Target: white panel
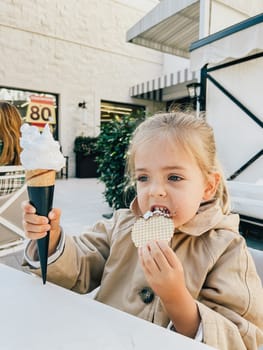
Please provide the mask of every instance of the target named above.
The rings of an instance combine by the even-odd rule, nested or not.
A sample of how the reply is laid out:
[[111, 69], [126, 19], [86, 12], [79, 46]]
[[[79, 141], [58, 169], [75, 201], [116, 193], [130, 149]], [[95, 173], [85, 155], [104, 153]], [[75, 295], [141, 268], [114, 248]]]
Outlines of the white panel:
[[[209, 123], [213, 126], [218, 149], [219, 157], [225, 170], [226, 175], [230, 176], [251, 158], [263, 148], [263, 129], [250, 118], [237, 106], [208, 80], [207, 99], [207, 116]], [[211, 75], [236, 97], [261, 120], [263, 120], [262, 107], [262, 99], [259, 85], [263, 78], [263, 58], [244, 63], [216, 72], [212, 72]], [[261, 159], [251, 166], [243, 173], [239, 175], [238, 180], [249, 181], [256, 182], [263, 178], [263, 168]]]
[[258, 51], [263, 50], [263, 23], [259, 23], [246, 29], [220, 39], [192, 51], [190, 57], [190, 65], [192, 70], [201, 69], [206, 63], [213, 64], [222, 63], [228, 59], [239, 58]]

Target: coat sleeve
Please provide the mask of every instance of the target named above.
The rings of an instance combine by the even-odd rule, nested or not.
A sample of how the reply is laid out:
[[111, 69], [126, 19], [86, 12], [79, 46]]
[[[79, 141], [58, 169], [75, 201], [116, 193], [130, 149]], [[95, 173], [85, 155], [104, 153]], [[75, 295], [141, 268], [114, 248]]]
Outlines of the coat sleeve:
[[252, 258], [243, 239], [236, 239], [231, 242], [223, 253], [216, 260], [213, 267], [209, 273], [200, 294], [200, 298], [197, 302], [202, 321], [203, 329], [203, 342], [220, 349], [229, 350], [257, 350], [259, 345], [263, 344], [263, 289]]
[[[65, 288], [70, 289], [82, 294], [87, 293], [91, 291], [100, 285], [104, 267], [110, 251], [110, 247], [111, 237], [114, 230], [115, 221], [112, 219], [110, 220], [100, 221], [81, 235], [72, 237], [66, 236], [63, 252], [58, 259], [49, 265], [48, 264], [47, 279], [51, 282], [57, 284]], [[40, 270], [34, 270], [35, 273], [40, 274]]]

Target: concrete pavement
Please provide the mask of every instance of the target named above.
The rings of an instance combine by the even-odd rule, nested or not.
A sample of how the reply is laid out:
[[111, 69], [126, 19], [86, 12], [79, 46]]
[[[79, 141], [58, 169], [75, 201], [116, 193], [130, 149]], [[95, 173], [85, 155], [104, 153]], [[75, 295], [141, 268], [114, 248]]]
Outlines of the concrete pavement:
[[70, 178], [66, 180], [57, 180], [56, 182], [54, 200], [54, 207], [59, 207], [62, 211], [61, 224], [66, 233], [73, 235], [80, 234], [85, 226], [90, 226], [100, 219], [101, 219], [103, 214], [108, 214], [112, 211], [105, 201], [103, 194], [105, 188], [103, 183], [99, 182], [97, 178], [84, 179], [74, 178]]

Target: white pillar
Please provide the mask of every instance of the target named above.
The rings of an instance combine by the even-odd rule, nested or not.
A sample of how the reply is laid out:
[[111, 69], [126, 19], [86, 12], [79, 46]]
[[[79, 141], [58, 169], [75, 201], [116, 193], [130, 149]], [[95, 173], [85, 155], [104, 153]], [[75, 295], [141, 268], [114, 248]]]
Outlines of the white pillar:
[[211, 5], [212, 0], [200, 0], [200, 10], [199, 29], [199, 39], [201, 39], [209, 35], [210, 35], [210, 30], [211, 10]]

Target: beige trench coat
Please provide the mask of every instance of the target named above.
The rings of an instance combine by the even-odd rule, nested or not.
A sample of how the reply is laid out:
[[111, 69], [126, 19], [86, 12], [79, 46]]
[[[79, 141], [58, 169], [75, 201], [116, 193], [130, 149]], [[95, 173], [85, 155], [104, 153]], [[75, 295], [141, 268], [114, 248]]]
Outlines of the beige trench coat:
[[[240, 350], [245, 349], [256, 350], [259, 344], [263, 344], [263, 290], [252, 259], [247, 249], [245, 241], [238, 233], [238, 225], [239, 219], [237, 215], [223, 215], [219, 206], [216, 202], [205, 205], [193, 219], [176, 231], [172, 240], [172, 247], [183, 264], [187, 286], [198, 305], [202, 321], [203, 331], [203, 342], [221, 350]], [[141, 297], [143, 289], [148, 286], [138, 260], [137, 250], [131, 240], [131, 230], [138, 213], [138, 209], [136, 199], [130, 209], [117, 210], [112, 219], [99, 222], [89, 231], [77, 237], [67, 237], [63, 254], [53, 263], [48, 266], [48, 280], [79, 293], [86, 293], [100, 286], [96, 299], [104, 303], [164, 327], [168, 326], [169, 320], [158, 297], [154, 296], [151, 302], [145, 303]]]

